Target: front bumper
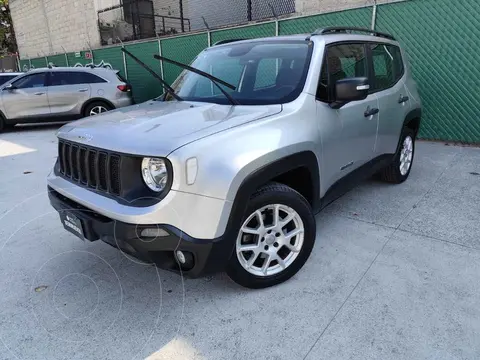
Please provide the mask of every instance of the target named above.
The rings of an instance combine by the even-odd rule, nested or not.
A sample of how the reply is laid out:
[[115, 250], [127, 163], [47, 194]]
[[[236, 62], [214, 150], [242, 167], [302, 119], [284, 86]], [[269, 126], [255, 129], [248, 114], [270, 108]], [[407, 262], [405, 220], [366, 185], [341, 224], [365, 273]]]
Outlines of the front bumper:
[[198, 239], [210, 239], [217, 238], [225, 234], [231, 208], [232, 202], [194, 194], [172, 190], [160, 201], [154, 205], [146, 207], [137, 207], [126, 204], [121, 204], [114, 199], [101, 195], [84, 187], [73, 183], [57, 175], [52, 171], [47, 180], [48, 186], [57, 192], [90, 210], [120, 222], [132, 224], [168, 224]]
[[[208, 240], [194, 238], [184, 233], [179, 229], [167, 224], [143, 225], [129, 224], [106, 217], [71, 200], [49, 187], [48, 192], [51, 205], [60, 213], [67, 212], [77, 217], [81, 222], [82, 229], [86, 240], [91, 241], [101, 240], [114, 247], [145, 262], [152, 263], [161, 268], [174, 271], [182, 270], [182, 274], [193, 278], [224, 270], [233, 249], [230, 243], [222, 237]], [[152, 227], [165, 230], [169, 235], [155, 238], [142, 238], [140, 235], [143, 229]], [[180, 266], [176, 259], [174, 254], [177, 249], [193, 257], [193, 262], [184, 266]]]

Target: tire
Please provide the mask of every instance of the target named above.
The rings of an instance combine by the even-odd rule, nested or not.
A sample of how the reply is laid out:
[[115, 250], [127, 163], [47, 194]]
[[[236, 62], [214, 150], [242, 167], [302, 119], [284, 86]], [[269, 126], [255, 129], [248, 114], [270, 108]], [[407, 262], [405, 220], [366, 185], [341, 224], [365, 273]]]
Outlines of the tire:
[[[410, 173], [413, 163], [415, 152], [415, 133], [412, 129], [404, 128], [401, 135], [399, 146], [399, 148], [391, 164], [385, 168], [380, 172], [380, 176], [381, 180], [391, 183], [398, 184], [403, 183], [408, 177]], [[407, 169], [401, 165], [406, 163], [401, 161], [407, 157], [409, 162], [408, 169]], [[408, 146], [409, 140], [406, 139], [410, 139], [411, 147]]]
[[[265, 288], [279, 284], [289, 279], [301, 269], [309, 257], [314, 245], [316, 236], [316, 223], [311, 206], [303, 196], [288, 186], [277, 183], [270, 183], [257, 190], [250, 198], [245, 215], [241, 222], [239, 232], [235, 241], [235, 249], [227, 266], [227, 274], [233, 281], [242, 286], [254, 289]], [[250, 246], [253, 250], [241, 250], [239, 246]], [[264, 225], [263, 229], [260, 225], [260, 215]], [[278, 215], [275, 228], [275, 211]], [[298, 235], [292, 236], [296, 230]], [[249, 233], [256, 230], [256, 234]], [[254, 230], [255, 223], [257, 226]]]
[[[100, 113], [103, 113], [112, 110], [112, 105], [111, 107], [108, 103], [101, 101], [95, 101], [87, 105], [84, 111], [84, 116], [87, 117], [97, 115]], [[96, 114], [91, 113], [96, 111], [94, 110], [97, 109], [101, 112], [99, 112]]]
[[2, 116], [0, 116], [0, 133], [2, 133], [6, 128], [5, 120], [4, 120]]

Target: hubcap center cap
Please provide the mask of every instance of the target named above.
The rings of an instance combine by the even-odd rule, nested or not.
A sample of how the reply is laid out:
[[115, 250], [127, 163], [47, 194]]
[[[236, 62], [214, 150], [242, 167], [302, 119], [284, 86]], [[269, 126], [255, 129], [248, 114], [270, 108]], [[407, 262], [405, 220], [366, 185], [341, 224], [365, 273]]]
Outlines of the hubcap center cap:
[[265, 236], [265, 241], [267, 245], [271, 245], [274, 244], [275, 240], [275, 236], [271, 234], [269, 234]]

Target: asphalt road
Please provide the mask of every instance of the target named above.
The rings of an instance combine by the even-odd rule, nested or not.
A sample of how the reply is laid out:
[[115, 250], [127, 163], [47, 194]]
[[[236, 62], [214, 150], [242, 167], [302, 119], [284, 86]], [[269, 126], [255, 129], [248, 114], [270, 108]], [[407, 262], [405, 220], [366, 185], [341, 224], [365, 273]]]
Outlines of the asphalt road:
[[419, 142], [411, 178], [402, 185], [393, 186], [371, 180], [342, 197], [318, 215], [318, 234], [316, 246], [306, 266], [291, 280], [277, 287], [254, 291], [241, 288], [221, 274], [211, 278], [191, 280], [138, 263], [102, 242], [84, 243], [65, 231], [47, 199], [45, 179], [56, 159], [55, 126], [22, 128], [0, 135], [0, 338], [0, 359], [146, 359], [309, 359], [480, 359], [480, 174], [480, 149], [449, 146], [443, 144]]

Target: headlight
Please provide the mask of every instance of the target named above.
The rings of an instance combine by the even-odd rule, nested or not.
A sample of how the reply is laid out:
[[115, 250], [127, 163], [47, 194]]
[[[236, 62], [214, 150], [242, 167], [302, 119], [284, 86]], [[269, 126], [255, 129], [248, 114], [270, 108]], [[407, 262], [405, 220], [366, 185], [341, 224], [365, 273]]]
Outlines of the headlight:
[[146, 185], [152, 190], [156, 192], [160, 192], [164, 190], [167, 185], [168, 181], [168, 177], [167, 166], [163, 159], [155, 158], [144, 158], [142, 162], [142, 173], [143, 179]]

